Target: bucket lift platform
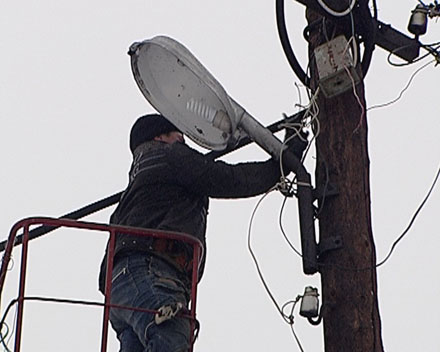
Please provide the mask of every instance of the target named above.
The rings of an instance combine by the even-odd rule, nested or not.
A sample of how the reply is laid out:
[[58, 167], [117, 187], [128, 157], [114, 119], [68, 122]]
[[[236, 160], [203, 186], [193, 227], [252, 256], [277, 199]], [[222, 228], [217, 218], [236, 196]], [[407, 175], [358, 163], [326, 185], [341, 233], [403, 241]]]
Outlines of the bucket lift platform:
[[21, 262], [18, 294], [16, 298], [11, 301], [2, 315], [0, 326], [1, 332], [8, 311], [17, 303], [17, 315], [15, 329], [15, 339], [14, 352], [19, 352], [21, 347], [24, 305], [25, 301], [39, 301], [87, 306], [99, 306], [103, 308], [103, 319], [101, 339], [101, 352], [107, 352], [108, 329], [110, 308], [117, 308], [127, 309], [156, 314], [161, 312], [145, 309], [110, 304], [111, 280], [111, 275], [107, 275], [105, 287], [105, 297], [104, 302], [98, 302], [50, 297], [31, 297], [25, 295], [25, 290], [29, 244], [30, 227], [39, 226], [51, 227], [55, 229], [64, 228], [72, 228], [95, 232], [107, 232], [109, 236], [108, 258], [107, 265], [107, 273], [111, 273], [113, 269], [113, 262], [116, 234], [120, 232], [125, 234], [181, 241], [192, 246], [193, 252], [190, 303], [189, 312], [181, 315], [190, 320], [191, 331], [190, 340], [191, 352], [193, 348], [195, 337], [194, 333], [196, 325], [196, 303], [199, 266], [203, 253], [203, 247], [201, 242], [193, 236], [176, 232], [168, 232], [152, 229], [145, 229], [88, 222], [65, 219], [59, 219], [40, 217], [22, 219], [12, 227], [2, 260], [0, 272], [0, 299], [1, 299], [12, 251], [17, 241], [17, 232], [22, 230], [22, 239]]

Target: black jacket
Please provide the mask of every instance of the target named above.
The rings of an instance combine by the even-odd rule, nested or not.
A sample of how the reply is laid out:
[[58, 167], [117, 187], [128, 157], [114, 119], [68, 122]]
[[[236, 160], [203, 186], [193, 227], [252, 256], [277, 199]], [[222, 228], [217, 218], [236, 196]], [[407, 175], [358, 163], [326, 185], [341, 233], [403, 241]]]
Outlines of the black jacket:
[[[181, 232], [197, 237], [205, 245], [206, 220], [208, 209], [209, 197], [218, 198], [240, 198], [253, 196], [266, 192], [278, 181], [280, 176], [279, 165], [273, 160], [262, 162], [241, 163], [233, 165], [220, 161], [214, 161], [184, 144], [180, 143], [169, 144], [156, 141], [152, 141], [140, 145], [134, 152], [134, 160], [131, 167], [128, 186], [122, 196], [118, 206], [109, 221], [114, 224], [136, 227], [157, 229]], [[115, 256], [119, 255], [125, 251], [140, 250], [147, 251], [151, 243], [150, 239], [134, 237], [122, 234], [118, 234], [116, 239]]]

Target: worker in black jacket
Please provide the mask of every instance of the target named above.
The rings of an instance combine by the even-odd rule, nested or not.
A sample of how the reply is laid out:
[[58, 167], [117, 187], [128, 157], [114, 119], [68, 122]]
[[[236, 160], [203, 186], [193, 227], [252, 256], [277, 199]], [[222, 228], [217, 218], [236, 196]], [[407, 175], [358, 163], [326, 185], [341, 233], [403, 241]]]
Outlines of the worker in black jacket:
[[[133, 154], [133, 161], [129, 175], [129, 184], [110, 220], [112, 224], [180, 232], [195, 236], [205, 245], [206, 220], [208, 211], [209, 198], [237, 198], [250, 197], [266, 192], [280, 180], [279, 164], [271, 159], [263, 162], [241, 163], [233, 165], [213, 160], [185, 145], [183, 135], [177, 128], [161, 115], [151, 114], [139, 118], [133, 126], [130, 135], [130, 148]], [[192, 251], [184, 244], [165, 246], [160, 241], [149, 238], [118, 234], [116, 238], [111, 297], [111, 304], [140, 307], [155, 310], [165, 305], [179, 303], [187, 307], [190, 284], [186, 265], [192, 257]], [[189, 320], [177, 317], [157, 325], [152, 314], [120, 309], [110, 309], [110, 320], [121, 344], [121, 352], [178, 352], [189, 351]], [[104, 291], [105, 257], [100, 274], [100, 291]], [[203, 272], [203, 257], [200, 276]]]

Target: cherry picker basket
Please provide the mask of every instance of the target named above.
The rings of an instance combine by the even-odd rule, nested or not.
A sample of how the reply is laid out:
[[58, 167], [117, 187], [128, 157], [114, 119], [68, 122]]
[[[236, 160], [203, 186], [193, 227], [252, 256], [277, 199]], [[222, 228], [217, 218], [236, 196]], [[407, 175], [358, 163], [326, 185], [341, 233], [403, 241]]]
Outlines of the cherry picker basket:
[[[3, 257], [0, 272], [0, 298], [2, 297], [5, 280], [13, 248], [17, 243], [18, 238], [22, 239], [21, 261], [18, 296], [12, 300], [6, 309], [0, 322], [0, 331], [3, 326], [5, 318], [9, 310], [13, 305], [17, 304], [17, 314], [15, 328], [15, 339], [14, 352], [19, 352], [21, 347], [24, 305], [25, 301], [37, 300], [39, 301], [61, 303], [85, 306], [101, 306], [103, 310], [103, 316], [101, 340], [101, 352], [107, 352], [109, 318], [110, 308], [120, 308], [156, 314], [161, 312], [147, 309], [110, 304], [110, 295], [112, 282], [111, 275], [106, 275], [105, 294], [104, 302], [97, 302], [74, 299], [65, 299], [50, 297], [31, 297], [25, 295], [25, 290], [30, 234], [30, 227], [38, 225], [49, 229], [70, 228], [109, 233], [109, 239], [107, 269], [107, 273], [111, 273], [113, 269], [113, 262], [116, 234], [121, 233], [138, 236], [144, 236], [161, 239], [181, 241], [191, 246], [193, 250], [191, 277], [191, 287], [189, 312], [181, 315], [190, 320], [191, 332], [190, 346], [192, 352], [194, 343], [194, 333], [196, 325], [196, 306], [198, 277], [200, 261], [203, 255], [203, 246], [199, 240], [190, 235], [176, 232], [169, 232], [151, 229], [145, 229], [88, 222], [65, 219], [59, 219], [40, 217], [22, 219], [14, 225], [10, 232]], [[16, 235], [21, 228], [23, 232], [21, 236]]]

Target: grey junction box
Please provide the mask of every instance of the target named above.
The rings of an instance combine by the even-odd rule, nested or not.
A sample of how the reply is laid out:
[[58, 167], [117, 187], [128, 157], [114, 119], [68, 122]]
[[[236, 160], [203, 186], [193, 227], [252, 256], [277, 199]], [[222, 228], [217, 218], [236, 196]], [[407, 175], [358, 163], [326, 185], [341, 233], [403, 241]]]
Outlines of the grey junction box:
[[344, 35], [341, 35], [316, 48], [314, 51], [318, 71], [320, 88], [326, 97], [329, 98], [336, 96], [350, 89], [359, 82], [359, 77], [355, 69], [352, 54], [351, 56], [349, 45]]

